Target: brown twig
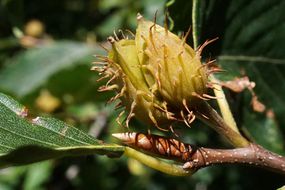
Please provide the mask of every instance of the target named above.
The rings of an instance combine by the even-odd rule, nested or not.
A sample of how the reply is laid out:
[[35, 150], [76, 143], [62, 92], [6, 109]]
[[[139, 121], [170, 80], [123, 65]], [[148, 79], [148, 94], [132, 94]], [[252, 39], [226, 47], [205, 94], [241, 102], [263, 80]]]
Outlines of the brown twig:
[[201, 148], [197, 148], [195, 152], [191, 156], [190, 160], [184, 164], [183, 168], [194, 169], [194, 168], [198, 170], [200, 168], [206, 167], [210, 165], [225, 164], [243, 164], [255, 166], [259, 167], [284, 174], [285, 174], [285, 157], [276, 154], [269, 151], [265, 149], [259, 145], [251, 143], [248, 147], [243, 148], [227, 149], [217, 149]]
[[119, 139], [124, 143], [136, 149], [143, 151], [148, 154], [154, 155], [161, 158], [165, 158], [178, 161], [179, 162], [184, 163], [183, 168], [187, 170], [195, 171], [201, 168], [206, 167], [211, 165], [224, 164], [243, 164], [255, 166], [259, 167], [284, 174], [285, 174], [285, 157], [276, 154], [271, 152], [256, 144], [251, 143], [246, 147], [242, 148], [226, 149], [214, 149], [199, 147], [192, 145], [183, 143], [175, 139], [167, 138], [160, 136], [148, 134], [136, 133], [118, 133], [112, 135]]

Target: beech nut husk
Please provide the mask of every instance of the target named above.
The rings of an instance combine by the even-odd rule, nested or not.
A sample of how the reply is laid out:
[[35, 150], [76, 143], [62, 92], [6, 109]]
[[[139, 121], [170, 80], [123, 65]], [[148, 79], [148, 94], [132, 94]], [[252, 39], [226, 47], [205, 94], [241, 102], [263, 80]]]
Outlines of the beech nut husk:
[[117, 36], [107, 38], [113, 47], [108, 53], [108, 57], [98, 56], [102, 63], [98, 64], [92, 68], [99, 71], [103, 78], [110, 78], [106, 85], [101, 87], [99, 91], [115, 90], [116, 94], [110, 101], [121, 99], [120, 106], [124, 106], [128, 114], [126, 121], [126, 127], [133, 116], [145, 123], [155, 126], [160, 129], [167, 130], [172, 126], [173, 122], [181, 121], [189, 125], [195, 118], [195, 111], [201, 102], [207, 99], [208, 77], [208, 68], [201, 61], [200, 53], [189, 46], [186, 42], [186, 36], [182, 39], [165, 28], [145, 19], [140, 15], [137, 16], [138, 25], [134, 39], [124, 38], [119, 40]]

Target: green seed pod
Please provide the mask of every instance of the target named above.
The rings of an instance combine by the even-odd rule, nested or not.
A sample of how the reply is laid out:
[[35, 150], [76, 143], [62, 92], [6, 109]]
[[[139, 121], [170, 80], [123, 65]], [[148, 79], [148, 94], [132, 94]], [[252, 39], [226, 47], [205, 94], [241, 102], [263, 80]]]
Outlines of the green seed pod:
[[112, 48], [109, 52], [108, 57], [98, 57], [104, 61], [103, 66], [93, 68], [106, 76], [101, 78], [111, 77], [111, 78], [104, 87], [100, 89], [101, 91], [108, 90], [116, 90], [117, 94], [112, 100], [121, 99], [121, 105], [126, 107], [128, 114], [126, 122], [127, 127], [131, 118], [134, 116], [143, 122], [151, 124], [159, 128], [170, 127], [174, 121], [182, 121], [189, 125], [195, 118], [194, 112], [197, 106], [205, 99], [207, 88], [207, 68], [202, 65], [200, 59], [200, 54], [194, 51], [190, 46], [185, 43], [186, 37], [181, 39], [177, 36], [166, 29], [150, 21], [146, 21], [141, 15], [138, 15], [138, 27], [136, 31], [135, 39], [123, 39], [119, 40], [116, 35], [107, 39], [112, 44]]

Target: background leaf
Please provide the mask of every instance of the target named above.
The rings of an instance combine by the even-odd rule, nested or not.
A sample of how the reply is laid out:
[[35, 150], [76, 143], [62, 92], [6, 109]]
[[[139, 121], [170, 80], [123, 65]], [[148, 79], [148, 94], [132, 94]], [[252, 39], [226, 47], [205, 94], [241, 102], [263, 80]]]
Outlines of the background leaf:
[[43, 186], [42, 185], [47, 182], [52, 171], [52, 163], [49, 161], [44, 161], [46, 162], [42, 162], [29, 165], [27, 171], [27, 176], [24, 183], [24, 189], [26, 190], [41, 189], [45, 189], [41, 187]]
[[50, 76], [62, 70], [71, 66], [75, 66], [75, 64], [82, 64], [81, 59], [88, 57], [90, 61], [93, 55], [99, 51], [97, 47], [92, 46], [88, 46], [84, 44], [80, 43], [72, 42], [57, 42], [49, 45], [43, 46], [36, 49], [24, 52], [20, 54], [12, 59], [7, 63], [7, 67], [0, 72], [0, 86], [2, 90], [12, 93], [20, 97], [24, 96], [30, 93], [37, 88], [46, 82]]
[[[227, 72], [217, 76], [223, 80], [229, 80], [244, 75], [248, 75], [252, 81], [256, 82], [256, 86], [255, 90], [258, 96], [263, 103], [276, 114], [277, 125], [281, 124], [281, 129], [284, 135], [285, 118], [283, 117], [285, 110], [284, 102], [285, 90], [285, 57], [284, 50], [285, 38], [284, 34], [285, 28], [285, 13], [284, 15], [285, 2], [281, 0], [268, 1], [264, 0], [258, 1], [254, 0], [248, 1], [243, 0], [223, 2], [218, 0], [210, 1], [201, 0], [198, 9], [200, 17], [197, 18], [200, 43], [201, 44], [208, 39], [219, 37], [218, 41], [204, 49], [204, 57], [217, 56], [217, 61]], [[250, 118], [249, 114], [255, 115], [254, 111], [248, 112], [243, 112], [243, 107], [250, 110], [250, 98], [248, 95], [235, 100], [239, 105], [233, 106], [240, 110], [235, 110], [237, 119], [241, 125], [247, 128], [253, 127], [261, 124], [259, 119], [249, 121], [243, 118]], [[187, 14], [182, 14], [175, 21], [176, 30], [181, 30], [180, 26], [184, 20], [190, 20], [191, 15]], [[278, 139], [284, 148], [284, 141], [279, 128], [272, 126], [272, 130], [275, 130], [274, 134], [280, 134], [271, 138]], [[264, 137], [264, 144], [267, 144], [267, 131], [265, 130], [261, 133], [255, 133], [251, 135], [255, 138], [261, 139], [262, 138], [253, 136], [259, 135]], [[175, 6], [180, 3], [174, 4], [173, 10], [176, 10]], [[264, 113], [261, 117], [265, 117]], [[261, 116], [253, 116], [257, 118]], [[258, 141], [263, 144], [260, 140]]]
[[[239, 126], [245, 134], [252, 140], [277, 153], [284, 154], [284, 134], [285, 130], [284, 109], [283, 103], [285, 95], [284, 85], [285, 57], [284, 50], [285, 38], [284, 34], [285, 30], [285, 13], [284, 15], [285, 2], [281, 0], [265, 1], [267, 0], [249, 0], [225, 1], [215, 0], [211, 1], [199, 0], [197, 23], [199, 36], [199, 45], [208, 40], [219, 36], [219, 40], [205, 48], [202, 56], [205, 60], [210, 57], [217, 58], [217, 63], [221, 65], [227, 72], [216, 75], [222, 80], [228, 80], [245, 75], [248, 75], [252, 81], [256, 82], [256, 86], [255, 90], [259, 98], [267, 107], [266, 113], [255, 113], [250, 106], [251, 97], [249, 92], [244, 92], [238, 95], [228, 92], [227, 95], [231, 104], [234, 114]], [[252, 172], [250, 176], [242, 176], [232, 168], [223, 171], [224, 175], [217, 172], [213, 174], [217, 181], [224, 180], [223, 184], [227, 184], [233, 189], [237, 188], [246, 189], [255, 188], [258, 186], [264, 188], [276, 188], [282, 185], [282, 180], [278, 180], [267, 174], [262, 174], [257, 171], [251, 171], [247, 168], [245, 169], [247, 173]], [[191, 25], [192, 11], [189, 7], [192, 9], [192, 2], [186, 2], [182, 0], [176, 0], [174, 4], [168, 8], [174, 21], [174, 31], [186, 31], [185, 25]], [[268, 113], [273, 113], [273, 117], [268, 117]], [[253, 176], [256, 176], [257, 185]], [[180, 14], [176, 13], [180, 10]], [[251, 179], [249, 183], [247, 179]]]
[[[285, 2], [276, 0], [274, 1], [252, 1], [248, 2], [244, 1], [232, 2], [227, 5], [227, 10], [222, 21], [224, 28], [223, 33], [217, 33], [221, 38], [220, 44], [221, 48], [218, 54], [218, 62], [232, 76], [236, 73], [238, 77], [243, 73], [249, 76], [252, 81], [256, 82], [256, 86], [255, 90], [258, 96], [263, 103], [276, 114], [277, 121], [277, 125], [270, 125], [270, 129], [272, 133], [265, 129], [269, 120], [259, 120], [260, 116], [255, 113], [246, 111], [238, 114], [244, 114], [244, 118], [240, 117], [242, 125], [250, 129], [256, 126], [255, 130], [251, 130], [254, 139], [259, 139], [258, 142], [268, 147], [273, 142], [269, 142], [268, 139], [275, 139], [275, 144], [279, 144], [279, 150], [271, 149], [279, 152], [285, 154], [284, 145], [284, 141], [278, 124], [280, 124], [284, 134], [285, 128], [285, 121], [283, 116], [285, 111], [284, 101], [285, 89], [285, 55], [283, 49], [285, 48], [284, 44], [285, 40], [284, 34], [285, 28], [285, 15], [283, 11], [285, 7]], [[212, 21], [211, 25], [220, 22], [222, 18], [218, 17], [215, 19], [208, 18], [203, 21], [205, 26], [207, 22]], [[220, 7], [216, 5], [212, 10], [211, 14], [217, 15], [218, 11], [222, 8], [221, 3], [217, 3]], [[245, 108], [249, 109], [249, 100], [245, 98], [243, 102]], [[262, 128], [257, 126], [263, 126], [264, 130], [257, 130]], [[249, 118], [255, 118], [254, 120]]]

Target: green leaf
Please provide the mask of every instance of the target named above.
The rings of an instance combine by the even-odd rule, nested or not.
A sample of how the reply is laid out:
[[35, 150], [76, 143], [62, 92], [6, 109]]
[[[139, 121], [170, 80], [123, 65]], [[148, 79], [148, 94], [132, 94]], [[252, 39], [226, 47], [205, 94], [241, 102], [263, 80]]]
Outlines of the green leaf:
[[253, 139], [256, 143], [263, 145], [264, 147], [277, 153], [283, 155], [285, 154], [285, 152], [282, 134], [278, 125], [273, 116], [268, 114], [267, 116], [264, 116], [264, 114], [256, 113], [254, 114], [245, 109], [245, 113], [244, 124], [249, 132], [251, 134], [249, 134]]
[[17, 113], [25, 108], [14, 100], [5, 95], [0, 92], [0, 167], [6, 167], [12, 165], [21, 165], [59, 157], [94, 154], [105, 154], [109, 156], [118, 156], [122, 154], [124, 150], [124, 147], [113, 144], [106, 144], [101, 141], [96, 139], [74, 127], [70, 126], [63, 122], [53, 118], [45, 117], [38, 117], [30, 121]]
[[55, 42], [48, 45], [42, 46], [38, 48], [25, 51], [14, 57], [7, 63], [5, 68], [0, 71], [0, 89], [16, 95], [19, 97], [22, 97], [32, 92], [43, 84], [45, 84], [49, 78], [49, 77], [62, 70], [83, 63], [79, 61], [87, 57], [91, 61], [92, 55], [96, 53], [100, 54], [100, 49], [96, 46], [89, 46], [85, 44], [77, 42]]
[[50, 176], [51, 174], [52, 176], [52, 171], [53, 167], [52, 166], [52, 162], [48, 161], [44, 161], [46, 162], [43, 162], [32, 164], [28, 166], [27, 165], [27, 170], [23, 186], [25, 187], [22, 189], [29, 190], [33, 190], [35, 189], [40, 190], [44, 190], [44, 184], [47, 183]]
[[[248, 1], [233, 1], [229, 3], [225, 14], [223, 18], [224, 32], [217, 35], [221, 37], [220, 46], [220, 51], [218, 57], [218, 62], [231, 75], [235, 74], [239, 77], [243, 71], [249, 78], [256, 83], [255, 91], [261, 102], [265, 104], [268, 109], [272, 109], [276, 116], [277, 122], [281, 125], [281, 130], [285, 131], [285, 120], [284, 116], [285, 108], [285, 56], [284, 52], [285, 46], [285, 38], [284, 34], [285, 30], [284, 15], [285, 2], [280, 0], [268, 1], [251, 1], [249, 4]], [[266, 118], [255, 117], [253, 112], [243, 112], [244, 118], [244, 126], [250, 130], [252, 135], [259, 143], [268, 148], [279, 153], [284, 152], [284, 138], [281, 134], [280, 128], [273, 124], [269, 124], [270, 120]], [[212, 14], [216, 15], [220, 9], [213, 10]]]
[[[284, 115], [285, 111], [285, 56], [284, 52], [285, 46], [285, 38], [284, 34], [285, 30], [285, 13], [284, 15], [285, 2], [281, 0], [274, 0], [270, 1], [264, 0], [253, 0], [249, 1], [245, 0], [228, 1], [210, 0], [212, 1], [199, 0], [199, 6], [197, 9], [197, 26], [199, 45], [208, 40], [219, 36], [219, 40], [208, 46], [203, 51], [203, 58], [212, 57], [216, 56], [218, 61], [227, 72], [218, 75], [220, 79], [228, 80], [240, 76], [244, 73], [250, 77], [250, 79], [256, 83], [255, 91], [261, 102], [265, 104], [268, 110], [272, 109], [276, 116], [276, 122], [271, 122], [271, 120], [265, 117], [265, 114], [257, 115], [250, 109], [249, 102], [244, 102], [236, 101], [234, 107], [240, 107], [241, 112], [236, 113], [238, 120], [242, 121], [241, 126], [246, 127], [250, 132], [252, 137], [259, 143], [274, 151], [280, 152], [284, 152], [284, 138], [281, 134], [285, 132], [285, 119]], [[177, 0], [169, 9], [174, 10], [171, 15], [175, 22], [175, 30], [186, 30], [182, 26], [182, 24], [191, 20], [191, 11], [188, 7], [192, 7], [192, 1], [186, 2], [182, 9], [180, 5], [185, 2], [181, 0]], [[180, 8], [181, 8], [181, 14], [174, 14]], [[280, 124], [280, 128], [276, 124]]]
[[[225, 5], [221, 2], [215, 1], [214, 5], [208, 4], [206, 11], [210, 12], [210, 15], [217, 15], [214, 17], [205, 18], [201, 21], [203, 25], [203, 39], [210, 38], [214, 35], [220, 37], [218, 44], [213, 46], [220, 46], [218, 54], [218, 63], [222, 65], [230, 73], [237, 73], [244, 70], [246, 75], [249, 75], [250, 79], [256, 82], [256, 91], [258, 95], [268, 108], [272, 108], [276, 114], [279, 121], [284, 127], [285, 121], [283, 115], [285, 111], [285, 100], [284, 102], [285, 88], [285, 58], [284, 50], [285, 46], [285, 38], [284, 34], [285, 30], [285, 13], [284, 15], [285, 2], [281, 0], [268, 1], [264, 0], [259, 1], [255, 0], [249, 2], [244, 0], [230, 1]], [[215, 26], [216, 30], [211, 29], [207, 30], [211, 26]], [[221, 28], [216, 26], [221, 26]]]
[[[221, 53], [219, 57], [219, 63], [223, 64], [224, 68], [229, 69], [237, 64], [240, 69], [244, 69], [247, 75], [249, 75], [250, 79], [256, 82], [256, 87], [255, 89], [258, 95], [268, 108], [272, 108], [283, 127], [285, 123], [285, 118], [283, 117], [285, 110], [285, 102], [284, 98], [285, 94], [285, 56], [284, 52], [285, 44], [285, 35], [284, 37], [285, 25], [284, 21], [285, 17], [283, 12], [285, 7], [285, 1], [253, 1], [248, 7], [246, 3], [238, 9], [232, 5], [227, 17], [232, 20], [228, 22], [227, 27], [223, 39]], [[253, 9], [249, 9], [249, 7], [256, 7]]]

